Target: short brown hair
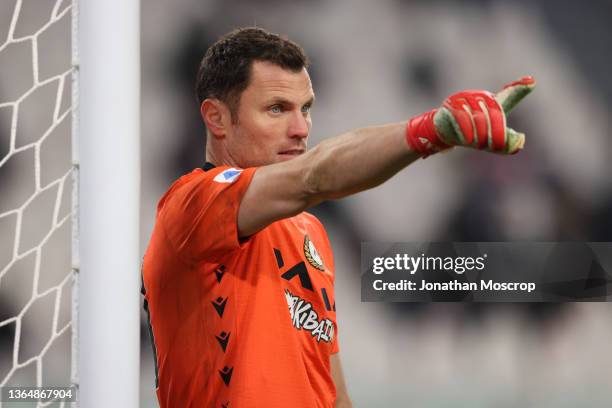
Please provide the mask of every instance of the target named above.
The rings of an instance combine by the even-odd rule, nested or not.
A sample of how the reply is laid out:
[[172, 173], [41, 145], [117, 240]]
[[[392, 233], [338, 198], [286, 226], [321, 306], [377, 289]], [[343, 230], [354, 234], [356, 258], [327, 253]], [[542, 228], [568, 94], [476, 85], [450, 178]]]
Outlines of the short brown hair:
[[216, 98], [227, 104], [234, 118], [238, 108], [241, 94], [249, 85], [253, 61], [264, 61], [271, 62], [283, 68], [296, 72], [308, 67], [309, 61], [303, 49], [294, 42], [257, 27], [248, 27], [234, 30], [223, 36], [215, 43], [209, 47], [199, 67], [196, 84], [196, 92], [199, 104], [208, 98]]

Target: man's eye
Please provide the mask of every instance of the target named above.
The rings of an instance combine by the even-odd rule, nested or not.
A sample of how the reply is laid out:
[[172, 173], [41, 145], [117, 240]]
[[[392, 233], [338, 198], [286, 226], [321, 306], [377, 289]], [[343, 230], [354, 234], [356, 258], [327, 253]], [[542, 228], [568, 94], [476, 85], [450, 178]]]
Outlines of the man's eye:
[[270, 110], [271, 112], [277, 114], [282, 112], [282, 108], [278, 105], [275, 105], [270, 108]]
[[311, 107], [311, 105], [304, 105], [302, 108], [302, 112], [304, 113], [308, 113], [310, 111]]

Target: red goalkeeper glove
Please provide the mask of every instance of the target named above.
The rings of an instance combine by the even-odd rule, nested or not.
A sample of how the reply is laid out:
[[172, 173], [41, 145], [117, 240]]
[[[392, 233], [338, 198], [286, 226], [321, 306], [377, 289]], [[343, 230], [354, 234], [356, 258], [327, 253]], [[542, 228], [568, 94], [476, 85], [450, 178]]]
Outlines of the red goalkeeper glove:
[[495, 95], [487, 91], [470, 90], [457, 93], [450, 96], [446, 99], [441, 107], [412, 118], [408, 124], [406, 134], [407, 141], [410, 147], [424, 158], [434, 153], [456, 146], [462, 146], [504, 154], [514, 154], [524, 147], [525, 135], [506, 127], [506, 116], [522, 98], [526, 96], [535, 86], [535, 80], [531, 77], [524, 77], [517, 81], [505, 85], [499, 93]]

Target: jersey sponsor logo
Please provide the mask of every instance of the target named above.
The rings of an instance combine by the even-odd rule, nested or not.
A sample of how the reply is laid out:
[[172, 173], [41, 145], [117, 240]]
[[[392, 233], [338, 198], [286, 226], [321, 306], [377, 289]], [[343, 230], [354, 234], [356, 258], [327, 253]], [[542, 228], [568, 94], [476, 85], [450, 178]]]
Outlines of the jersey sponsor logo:
[[332, 320], [328, 319], [320, 319], [318, 314], [311, 303], [306, 301], [298, 296], [293, 295], [290, 291], [286, 289], [285, 294], [289, 309], [292, 325], [297, 329], [309, 332], [318, 342], [322, 341], [328, 343], [333, 342], [334, 332], [334, 325]]
[[243, 170], [241, 169], [231, 168], [226, 170], [225, 170], [214, 177], [213, 181], [221, 183], [232, 183], [237, 180]]
[[321, 258], [314, 244], [310, 239], [308, 235], [305, 235], [304, 244], [304, 253], [307, 260], [313, 267], [321, 271], [325, 271], [325, 267]]

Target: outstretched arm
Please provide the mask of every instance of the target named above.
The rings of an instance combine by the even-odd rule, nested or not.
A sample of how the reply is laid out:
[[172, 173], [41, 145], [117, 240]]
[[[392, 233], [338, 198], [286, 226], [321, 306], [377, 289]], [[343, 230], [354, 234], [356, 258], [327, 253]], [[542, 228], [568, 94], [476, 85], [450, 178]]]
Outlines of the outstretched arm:
[[324, 141], [306, 153], [291, 160], [258, 168], [241, 202], [238, 217], [238, 228], [241, 236], [251, 235], [274, 221], [295, 215], [307, 208], [327, 199], [340, 198], [378, 185], [418, 158], [418, 154], [410, 149], [405, 138], [406, 123], [394, 124], [351, 131]]
[[241, 237], [251, 235], [277, 220], [295, 215], [309, 207], [329, 199], [341, 198], [379, 185], [420, 157], [424, 157], [455, 146], [461, 146], [503, 154], [513, 154], [522, 149], [525, 135], [506, 127], [506, 114], [526, 95], [534, 88], [535, 82], [531, 77], [527, 77], [507, 85], [498, 95], [485, 91], [465, 91], [449, 96], [441, 107], [413, 118], [407, 122], [354, 130], [326, 140], [308, 152], [292, 160], [262, 167], [257, 170], [241, 202], [238, 217], [238, 230]]

